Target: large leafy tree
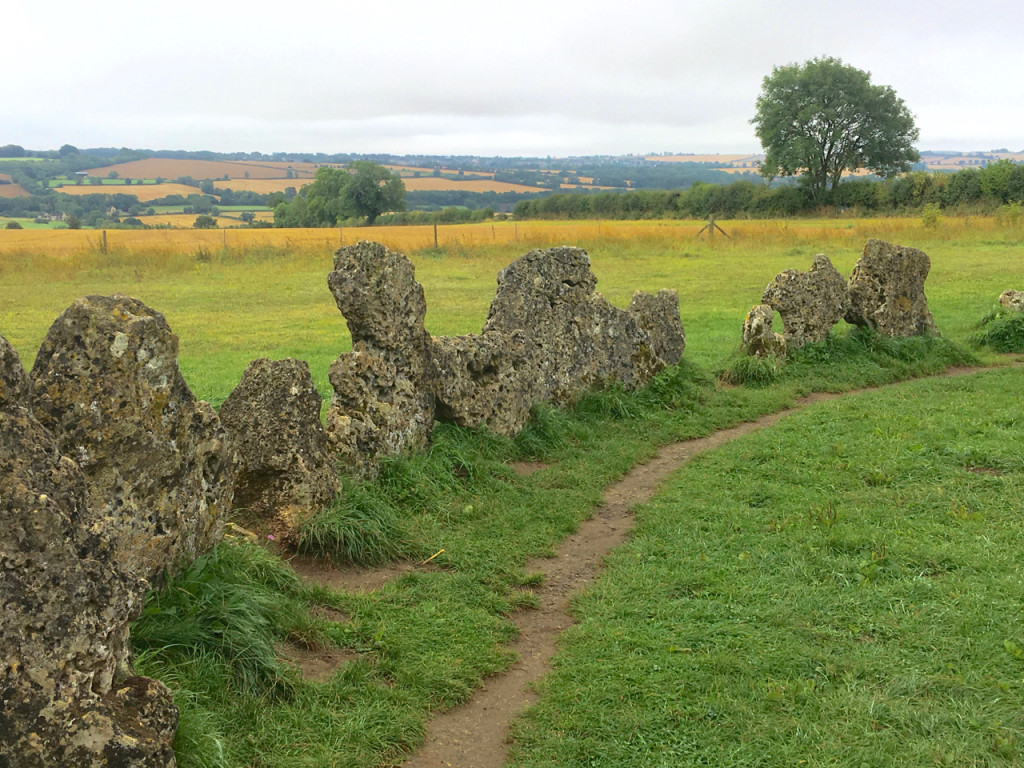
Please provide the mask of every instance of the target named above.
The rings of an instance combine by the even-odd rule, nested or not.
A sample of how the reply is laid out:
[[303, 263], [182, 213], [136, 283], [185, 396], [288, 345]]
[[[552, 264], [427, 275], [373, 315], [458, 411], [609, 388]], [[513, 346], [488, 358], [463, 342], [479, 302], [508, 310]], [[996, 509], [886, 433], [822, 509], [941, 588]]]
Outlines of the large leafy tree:
[[398, 175], [375, 163], [357, 160], [344, 169], [324, 166], [318, 169], [312, 182], [303, 187], [301, 193], [288, 202], [282, 202], [274, 207], [275, 225], [281, 227], [310, 227], [333, 226], [347, 218], [364, 217], [371, 225], [382, 212], [405, 210], [405, 186]]
[[767, 178], [800, 175], [816, 202], [824, 202], [829, 189], [837, 186], [844, 172], [865, 168], [884, 178], [907, 171], [920, 156], [914, 147], [919, 135], [913, 116], [891, 87], [871, 84], [869, 73], [844, 64], [840, 59], [821, 57], [806, 62], [776, 67], [763, 81], [761, 94], [756, 103], [756, 115], [751, 121], [766, 153], [760, 172]]
[[386, 212], [405, 210], [405, 185], [397, 174], [378, 164], [366, 161], [355, 161], [349, 166], [350, 178], [342, 193], [342, 198], [345, 208], [356, 216], [366, 216], [367, 224], [372, 225], [379, 215]]

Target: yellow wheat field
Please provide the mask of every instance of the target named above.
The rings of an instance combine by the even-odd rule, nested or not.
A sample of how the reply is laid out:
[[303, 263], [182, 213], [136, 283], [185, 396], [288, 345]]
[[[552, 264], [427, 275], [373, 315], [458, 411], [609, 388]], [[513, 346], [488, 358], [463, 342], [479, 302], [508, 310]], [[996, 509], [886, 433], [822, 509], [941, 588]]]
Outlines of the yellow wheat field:
[[216, 161], [181, 159], [148, 158], [129, 162], [98, 167], [89, 171], [92, 176], [106, 176], [111, 172], [116, 172], [121, 178], [130, 178], [151, 179], [160, 177], [172, 179], [190, 175], [195, 180], [227, 178], [284, 178], [290, 169], [298, 177], [312, 178], [318, 165], [311, 163], [294, 163], [262, 161]]
[[451, 190], [469, 192], [539, 192], [541, 188], [518, 184], [489, 180], [463, 180], [440, 177], [407, 177], [402, 179], [407, 191], [444, 191]]
[[[251, 250], [266, 247], [300, 250], [332, 250], [363, 240], [375, 240], [393, 249], [407, 253], [434, 247], [435, 228], [431, 225], [296, 229], [238, 229], [110, 230], [105, 233], [108, 252], [154, 256], [164, 253], [193, 253], [203, 249]], [[524, 249], [560, 245], [669, 238], [683, 244], [705, 241], [708, 234], [698, 234], [706, 222], [687, 220], [658, 220], [652, 221], [541, 221], [440, 225], [436, 229], [438, 247], [452, 249], [478, 245], [522, 243]], [[718, 221], [729, 237], [717, 236], [717, 242], [739, 248], [750, 247], [752, 251], [767, 244], [810, 244], [823, 250], [857, 245], [874, 236], [905, 243], [922, 234], [924, 226], [920, 219], [863, 219]], [[0, 230], [0, 270], [8, 259], [42, 254], [63, 257], [102, 251], [103, 233], [96, 230]], [[957, 237], [965, 232], [999, 228], [1000, 224], [995, 217], [973, 217], [969, 219], [945, 219], [941, 225], [943, 237]], [[222, 219], [222, 226], [237, 226], [233, 219]], [[194, 221], [195, 215], [181, 215], [182, 221]]]
[[174, 194], [186, 196], [193, 194], [202, 194], [199, 188], [175, 183], [161, 183], [163, 184], [104, 185], [68, 185], [55, 189], [60, 193], [79, 196], [93, 194], [121, 194], [134, 195], [141, 203], [145, 203]]

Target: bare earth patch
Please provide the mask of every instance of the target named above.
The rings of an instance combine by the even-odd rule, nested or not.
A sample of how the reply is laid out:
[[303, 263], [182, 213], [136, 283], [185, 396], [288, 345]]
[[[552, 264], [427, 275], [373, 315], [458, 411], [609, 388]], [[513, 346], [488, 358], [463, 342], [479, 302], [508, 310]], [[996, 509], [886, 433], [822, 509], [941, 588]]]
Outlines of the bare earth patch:
[[315, 648], [309, 648], [289, 642], [281, 645], [276, 648], [279, 658], [288, 664], [297, 668], [304, 679], [315, 682], [326, 682], [345, 664], [362, 656], [353, 650], [335, 647]]

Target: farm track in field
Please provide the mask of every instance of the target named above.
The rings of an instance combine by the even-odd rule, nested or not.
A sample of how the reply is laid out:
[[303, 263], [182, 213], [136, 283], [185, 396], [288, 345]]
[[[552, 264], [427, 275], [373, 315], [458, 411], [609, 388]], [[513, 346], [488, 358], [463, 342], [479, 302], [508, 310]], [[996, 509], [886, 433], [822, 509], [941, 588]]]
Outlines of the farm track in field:
[[[469, 701], [430, 720], [423, 745], [402, 764], [404, 768], [499, 768], [506, 762], [512, 721], [522, 709], [538, 700], [531, 686], [548, 672], [558, 636], [573, 622], [569, 609], [571, 599], [597, 577], [604, 557], [627, 539], [634, 522], [632, 508], [650, 499], [667, 477], [697, 455], [759, 429], [772, 426], [785, 417], [815, 403], [907, 383], [901, 382], [884, 386], [836, 394], [817, 393], [800, 398], [789, 408], [703, 437], [663, 446], [653, 458], [636, 466], [621, 479], [605, 489], [601, 506], [570, 536], [561, 543], [554, 557], [535, 559], [527, 564], [526, 573], [544, 573], [543, 583], [534, 590], [540, 606], [517, 613], [512, 619], [519, 631], [517, 639], [510, 645], [518, 659], [505, 673], [489, 678]], [[339, 570], [297, 558], [291, 562], [303, 579], [334, 588], [366, 591], [378, 588], [400, 574], [417, 567], [407, 564], [371, 571]], [[952, 377], [974, 374], [986, 368], [952, 368], [939, 376]], [[1017, 368], [1024, 363], [1019, 357], [1011, 364]]]

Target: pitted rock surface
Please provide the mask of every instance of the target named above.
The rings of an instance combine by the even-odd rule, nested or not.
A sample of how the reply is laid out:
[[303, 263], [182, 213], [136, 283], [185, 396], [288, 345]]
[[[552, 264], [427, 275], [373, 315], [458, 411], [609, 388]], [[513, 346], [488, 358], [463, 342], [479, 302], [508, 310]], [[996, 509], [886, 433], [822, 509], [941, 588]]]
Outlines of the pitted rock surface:
[[630, 389], [642, 386], [664, 367], [664, 362], [654, 353], [649, 334], [641, 328], [632, 314], [616, 308], [595, 292], [596, 278], [590, 270], [589, 257], [583, 249], [569, 247], [530, 251], [499, 273], [497, 294], [491, 304], [484, 331], [512, 332], [522, 330], [533, 347], [531, 354], [534, 373], [529, 394], [532, 402], [572, 403], [585, 391], [596, 386], [618, 383]]
[[238, 466], [235, 487], [234, 506], [249, 518], [264, 521], [287, 542], [293, 543], [299, 526], [314, 512], [331, 501], [341, 490], [335, 459], [320, 419], [321, 397], [314, 385], [307, 362], [289, 358], [277, 361], [262, 358], [249, 363], [239, 384], [221, 406], [219, 416], [238, 454]]
[[651, 294], [641, 291], [636, 291], [627, 309], [641, 328], [649, 334], [652, 351], [668, 366], [680, 363], [685, 347], [685, 333], [681, 319], [677, 290], [664, 289], [655, 294]]
[[742, 347], [747, 354], [752, 356], [763, 357], [771, 356], [782, 357], [786, 355], [787, 347], [786, 337], [772, 330], [774, 314], [772, 307], [764, 304], [753, 306], [744, 321], [742, 332]]
[[507, 332], [489, 331], [481, 335], [433, 338], [434, 363], [438, 373], [436, 393], [438, 419], [471, 428], [484, 427], [493, 432], [511, 436], [522, 430], [530, 419], [531, 365], [533, 346], [527, 342], [522, 331]]
[[930, 269], [930, 260], [924, 252], [917, 249], [897, 245], [872, 238], [866, 243], [863, 253], [854, 268], [849, 281], [850, 304], [846, 316], [846, 321], [891, 336], [909, 337], [937, 332], [924, 291], [924, 284]]
[[333, 447], [354, 470], [371, 474], [379, 458], [421, 448], [427, 444], [434, 421], [434, 382], [436, 378], [429, 335], [424, 328], [426, 305], [422, 287], [415, 279], [413, 264], [403, 255], [391, 251], [382, 245], [365, 241], [338, 250], [327, 282], [352, 335], [353, 351], [341, 355], [331, 366], [330, 379], [334, 393], [327, 415], [327, 431]]
[[24, 369], [16, 352], [6, 339], [0, 334], [0, 408], [15, 404], [28, 405], [31, 391], [31, 381]]
[[33, 366], [33, 414], [55, 437], [59, 450], [77, 462], [86, 478], [87, 505], [110, 550], [96, 555], [119, 565], [121, 570], [157, 585], [166, 573], [176, 573], [219, 540], [233, 493], [233, 456], [218, 418], [207, 403], [196, 400], [177, 368], [177, 337], [172, 334], [163, 316], [138, 300], [119, 294], [109, 297], [91, 296], [76, 300], [51, 326]]
[[848, 306], [847, 283], [825, 254], [820, 254], [815, 257], [810, 271], [786, 270], [779, 274], [766, 288], [762, 297], [762, 304], [770, 306], [778, 312], [783, 323], [783, 333], [788, 347], [797, 348], [809, 343], [821, 341], [827, 338], [833, 326], [846, 314]]
[[1008, 309], [1016, 311], [1024, 311], [1024, 291], [1020, 291], [1009, 289], [1001, 294], [999, 298], [999, 304]]
[[[0, 542], [0, 586], [0, 764], [28, 768], [126, 765], [167, 768], [175, 764], [170, 742], [177, 724], [177, 711], [166, 688], [156, 681], [134, 677], [130, 667], [129, 622], [138, 616], [147, 583], [120, 570], [117, 562], [100, 558], [109, 551], [102, 526], [87, 506], [86, 481], [75, 462], [61, 455], [53, 436], [32, 416], [25, 387], [8, 387], [9, 382], [27, 379], [13, 350], [0, 336], [0, 378], [5, 384], [0, 402], [0, 519], [4, 524]], [[120, 693], [126, 687], [135, 692], [130, 697]]]

